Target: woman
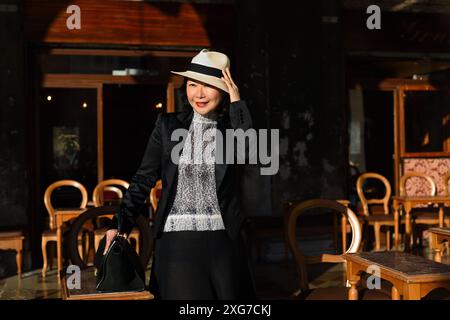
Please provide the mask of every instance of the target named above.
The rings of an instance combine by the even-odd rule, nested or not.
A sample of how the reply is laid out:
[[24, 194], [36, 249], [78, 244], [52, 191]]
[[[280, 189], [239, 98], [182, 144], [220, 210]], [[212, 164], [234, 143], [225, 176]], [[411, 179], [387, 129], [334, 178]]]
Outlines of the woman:
[[[240, 98], [239, 91], [230, 74], [228, 57], [224, 54], [204, 49], [192, 59], [188, 71], [174, 73], [185, 76], [186, 94], [190, 106], [182, 113], [160, 114], [150, 138], [140, 167], [134, 176], [122, 202], [116, 222], [118, 227], [107, 231], [106, 252], [113, 238], [119, 233], [129, 234], [150, 190], [158, 180], [162, 179], [162, 192], [154, 223], [155, 248], [149, 289], [158, 297], [165, 299], [223, 299], [254, 298], [253, 278], [241, 232], [241, 228], [244, 217], [239, 210], [239, 175], [237, 166], [228, 164], [224, 161], [215, 161], [216, 151], [226, 145], [226, 129], [247, 129], [251, 127], [251, 118], [245, 103]], [[178, 129], [185, 129], [187, 134], [178, 154], [175, 147], [181, 142], [172, 140], [172, 134]], [[223, 143], [216, 143], [217, 132], [222, 133]]]

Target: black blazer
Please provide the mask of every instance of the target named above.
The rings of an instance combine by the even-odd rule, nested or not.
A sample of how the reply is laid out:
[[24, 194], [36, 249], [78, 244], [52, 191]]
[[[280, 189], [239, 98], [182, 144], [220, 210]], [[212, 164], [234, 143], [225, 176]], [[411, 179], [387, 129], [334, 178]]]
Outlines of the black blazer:
[[[193, 111], [190, 107], [188, 111], [177, 113], [160, 114], [156, 122], [155, 127], [149, 139], [141, 165], [132, 179], [129, 187], [123, 198], [120, 209], [112, 226], [117, 226], [120, 232], [130, 233], [136, 218], [142, 209], [151, 189], [156, 184], [157, 180], [162, 179], [162, 193], [159, 201], [155, 219], [153, 237], [158, 238], [161, 234], [166, 218], [173, 204], [177, 189], [178, 165], [171, 162], [171, 153], [173, 148], [180, 141], [171, 141], [171, 135], [174, 130], [180, 128], [189, 129], [193, 116]], [[219, 164], [215, 163], [215, 170], [216, 186], [219, 204], [225, 227], [231, 239], [237, 239], [244, 217], [240, 210], [239, 189], [239, 165], [233, 164]], [[225, 129], [229, 128], [246, 130], [252, 127], [252, 121], [245, 102], [241, 100], [230, 104], [228, 115], [223, 116], [218, 119], [217, 129], [221, 131], [226, 146], [226, 138]]]

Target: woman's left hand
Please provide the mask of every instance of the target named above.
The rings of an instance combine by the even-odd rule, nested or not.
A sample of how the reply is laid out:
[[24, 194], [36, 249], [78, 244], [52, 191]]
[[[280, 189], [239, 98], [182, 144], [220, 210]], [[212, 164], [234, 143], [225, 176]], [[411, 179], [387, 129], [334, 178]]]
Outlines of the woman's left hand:
[[239, 89], [238, 88], [232, 79], [231, 76], [229, 68], [224, 69], [226, 70], [222, 70], [223, 75], [224, 75], [221, 79], [224, 81], [228, 88], [230, 97], [230, 101], [231, 103], [237, 101], [241, 100], [240, 99]]

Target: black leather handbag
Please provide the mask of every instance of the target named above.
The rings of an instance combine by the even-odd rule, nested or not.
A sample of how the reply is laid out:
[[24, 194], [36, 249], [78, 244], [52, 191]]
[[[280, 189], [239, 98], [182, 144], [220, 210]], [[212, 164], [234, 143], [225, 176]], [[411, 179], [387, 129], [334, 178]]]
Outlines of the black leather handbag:
[[100, 242], [95, 258], [94, 264], [97, 269], [97, 282], [96, 287], [97, 291], [102, 293], [140, 291], [145, 290], [145, 271], [137, 254], [124, 237], [120, 236], [116, 236], [113, 240], [106, 254], [103, 254], [106, 243], [106, 235]]

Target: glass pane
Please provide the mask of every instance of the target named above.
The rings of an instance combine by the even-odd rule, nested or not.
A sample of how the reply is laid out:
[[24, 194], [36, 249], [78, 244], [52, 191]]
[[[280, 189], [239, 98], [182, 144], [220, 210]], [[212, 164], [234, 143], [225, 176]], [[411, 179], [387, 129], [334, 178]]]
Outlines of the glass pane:
[[[97, 164], [97, 93], [96, 89], [61, 88], [41, 89], [39, 100], [41, 168], [41, 179], [43, 190], [50, 184], [58, 180], [65, 179], [77, 180], [85, 186], [90, 195], [97, 182], [98, 169]], [[80, 193], [69, 187], [67, 193]], [[79, 205], [79, 195], [74, 203], [74, 207]], [[67, 202], [71, 196], [66, 196]]]
[[404, 98], [405, 104], [405, 134], [406, 152], [441, 152], [446, 151], [444, 146], [448, 135], [447, 123], [450, 111], [450, 96], [448, 91], [407, 91]]

